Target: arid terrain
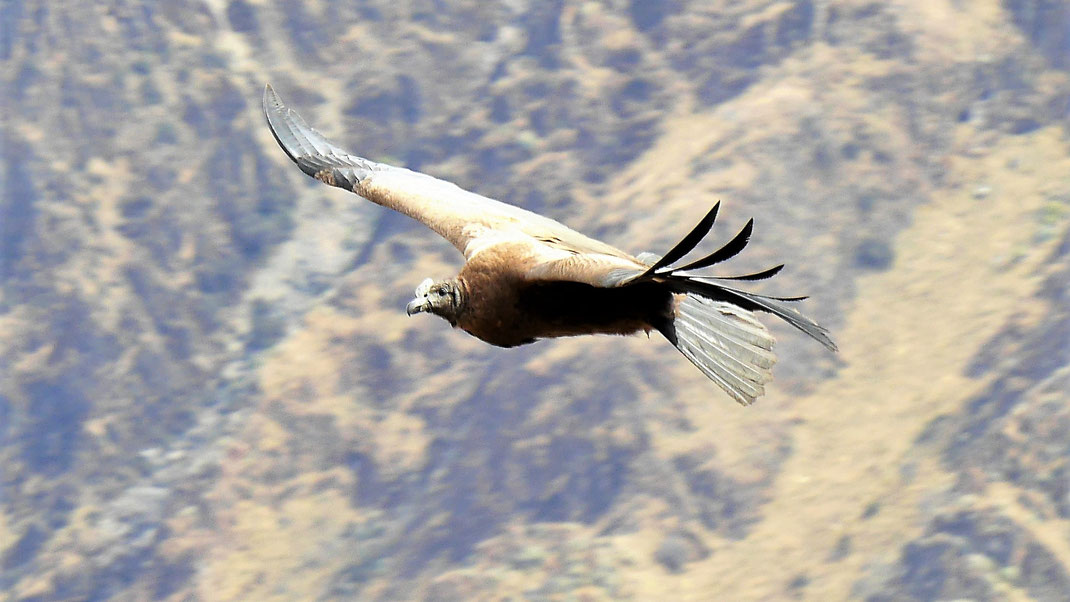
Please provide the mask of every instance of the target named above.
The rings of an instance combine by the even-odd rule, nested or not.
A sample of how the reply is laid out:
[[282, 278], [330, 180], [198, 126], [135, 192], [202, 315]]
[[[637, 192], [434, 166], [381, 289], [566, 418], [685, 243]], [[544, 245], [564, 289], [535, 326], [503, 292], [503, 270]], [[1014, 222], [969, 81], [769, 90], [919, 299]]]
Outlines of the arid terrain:
[[[1063, 0], [550, 0], [417, 2], [257, 0], [70, 3], [2, 1], [0, 18], [0, 600], [951, 600], [1067, 600], [1070, 596], [1070, 4]], [[403, 308], [421, 279], [455, 275], [463, 259], [450, 245], [416, 222], [303, 176], [275, 144], [259, 110], [265, 82], [326, 135], [366, 157], [426, 172], [551, 217], [630, 252], [665, 252], [719, 199], [723, 207], [713, 238], [723, 242], [754, 216], [754, 241], [729, 271], [788, 264], [781, 276], [750, 288], [767, 294], [811, 296], [799, 308], [829, 327], [841, 350], [837, 355], [765, 315], [778, 338], [776, 380], [756, 406], [740, 408], [659, 336], [575, 338], [498, 350], [427, 316], [407, 317]]]

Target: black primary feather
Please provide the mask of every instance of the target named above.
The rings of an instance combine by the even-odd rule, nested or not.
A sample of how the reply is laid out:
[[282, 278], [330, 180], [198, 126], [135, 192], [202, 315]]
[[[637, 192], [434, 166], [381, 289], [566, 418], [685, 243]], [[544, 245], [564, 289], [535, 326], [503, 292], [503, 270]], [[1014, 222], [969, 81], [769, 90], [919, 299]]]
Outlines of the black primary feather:
[[657, 279], [667, 283], [677, 292], [694, 294], [715, 301], [727, 301], [748, 310], [772, 313], [805, 333], [833, 351], [837, 350], [826, 329], [794, 309], [783, 304], [804, 300], [807, 296], [789, 297], [773, 297], [732, 288], [715, 281], [756, 281], [770, 278], [783, 270], [783, 264], [761, 271], [744, 275], [723, 277], [687, 275], [680, 273], [706, 267], [725, 261], [739, 254], [747, 245], [753, 230], [754, 219], [750, 219], [740, 231], [727, 243], [711, 254], [680, 268], [666, 268], [688, 253], [709, 233], [716, 218], [720, 203], [719, 201], [696, 227], [659, 260], [640, 275], [626, 278], [630, 285]]
[[671, 272], [680, 272], [696, 270], [716, 264], [727, 260], [739, 254], [748, 244], [753, 228], [754, 221], [752, 217], [735, 237], [716, 251], [707, 256], [682, 267], [672, 269]]
[[640, 278], [653, 274], [663, 268], [679, 260], [693, 249], [710, 231], [716, 219], [720, 204], [719, 200], [708, 213], [698, 224], [695, 228], [658, 261], [648, 269]]
[[729, 280], [752, 281], [762, 280], [770, 278], [780, 272], [785, 267], [784, 263], [759, 272], [750, 274], [734, 276], [716, 277], [719, 280]]

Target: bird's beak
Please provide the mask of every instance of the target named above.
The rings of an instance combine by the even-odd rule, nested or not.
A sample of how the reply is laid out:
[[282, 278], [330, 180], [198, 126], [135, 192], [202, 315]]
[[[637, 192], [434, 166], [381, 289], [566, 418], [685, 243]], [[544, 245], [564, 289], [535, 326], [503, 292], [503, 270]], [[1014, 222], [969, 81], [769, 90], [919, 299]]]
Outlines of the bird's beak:
[[407, 303], [406, 310], [407, 315], [411, 316], [417, 313], [429, 311], [430, 307], [430, 301], [425, 297], [418, 297]]

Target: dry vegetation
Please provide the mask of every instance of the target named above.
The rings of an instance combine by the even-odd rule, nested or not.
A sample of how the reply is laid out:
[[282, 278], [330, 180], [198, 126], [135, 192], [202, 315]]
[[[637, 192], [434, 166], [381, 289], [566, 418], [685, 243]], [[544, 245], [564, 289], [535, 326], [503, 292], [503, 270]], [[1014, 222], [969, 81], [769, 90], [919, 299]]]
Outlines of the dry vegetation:
[[[1062, 599], [1070, 584], [1070, 11], [1053, 0], [845, 0], [454, 2], [433, 11], [420, 2], [189, 2], [119, 3], [67, 8], [8, 1], [0, 26], [3, 93], [0, 235], [0, 589], [8, 599], [693, 599]], [[327, 135], [373, 158], [401, 163], [541, 212], [631, 251], [663, 250], [717, 200], [723, 201], [722, 238], [755, 216], [757, 237], [738, 269], [790, 265], [765, 291], [812, 295], [803, 308], [831, 327], [842, 350], [836, 357], [779, 325], [777, 381], [758, 406], [739, 409], [657, 337], [564, 339], [512, 350], [492, 349], [436, 321], [405, 317], [401, 308], [420, 279], [454, 273], [461, 262], [453, 249], [417, 224], [305, 179], [279, 152], [259, 116], [259, 92], [267, 80]]]

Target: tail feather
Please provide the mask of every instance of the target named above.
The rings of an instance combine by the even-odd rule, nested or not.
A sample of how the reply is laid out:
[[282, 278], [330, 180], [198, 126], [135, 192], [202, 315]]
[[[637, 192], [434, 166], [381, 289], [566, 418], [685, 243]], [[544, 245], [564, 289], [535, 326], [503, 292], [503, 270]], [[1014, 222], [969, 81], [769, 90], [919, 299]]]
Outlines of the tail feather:
[[715, 330], [715, 326], [709, 323], [697, 322], [685, 316], [677, 318], [676, 323], [678, 330], [682, 327], [695, 333], [706, 343], [705, 347], [724, 353], [725, 357], [718, 361], [747, 380], [758, 382], [762, 381], [762, 372], [771, 369], [775, 363], [776, 357], [770, 351], [762, 352], [740, 353], [738, 348], [747, 345], [739, 342], [728, 342], [719, 337], [715, 338], [704, 333], [708, 330]]
[[685, 308], [684, 312], [677, 311], [676, 318], [688, 321], [709, 322], [709, 327], [718, 331], [724, 340], [723, 344], [731, 350], [740, 353], [746, 361], [755, 363], [762, 367], [771, 367], [775, 361], [775, 355], [771, 352], [773, 341], [765, 327], [755, 320], [750, 313], [730, 304], [717, 302], [694, 296], [683, 302]]
[[677, 303], [675, 319], [664, 334], [683, 355], [740, 404], [749, 405], [764, 393], [764, 385], [772, 379], [772, 367], [777, 359], [771, 350], [775, 341], [770, 332], [747, 311], [731, 303], [711, 300], [694, 294], [687, 294]]

